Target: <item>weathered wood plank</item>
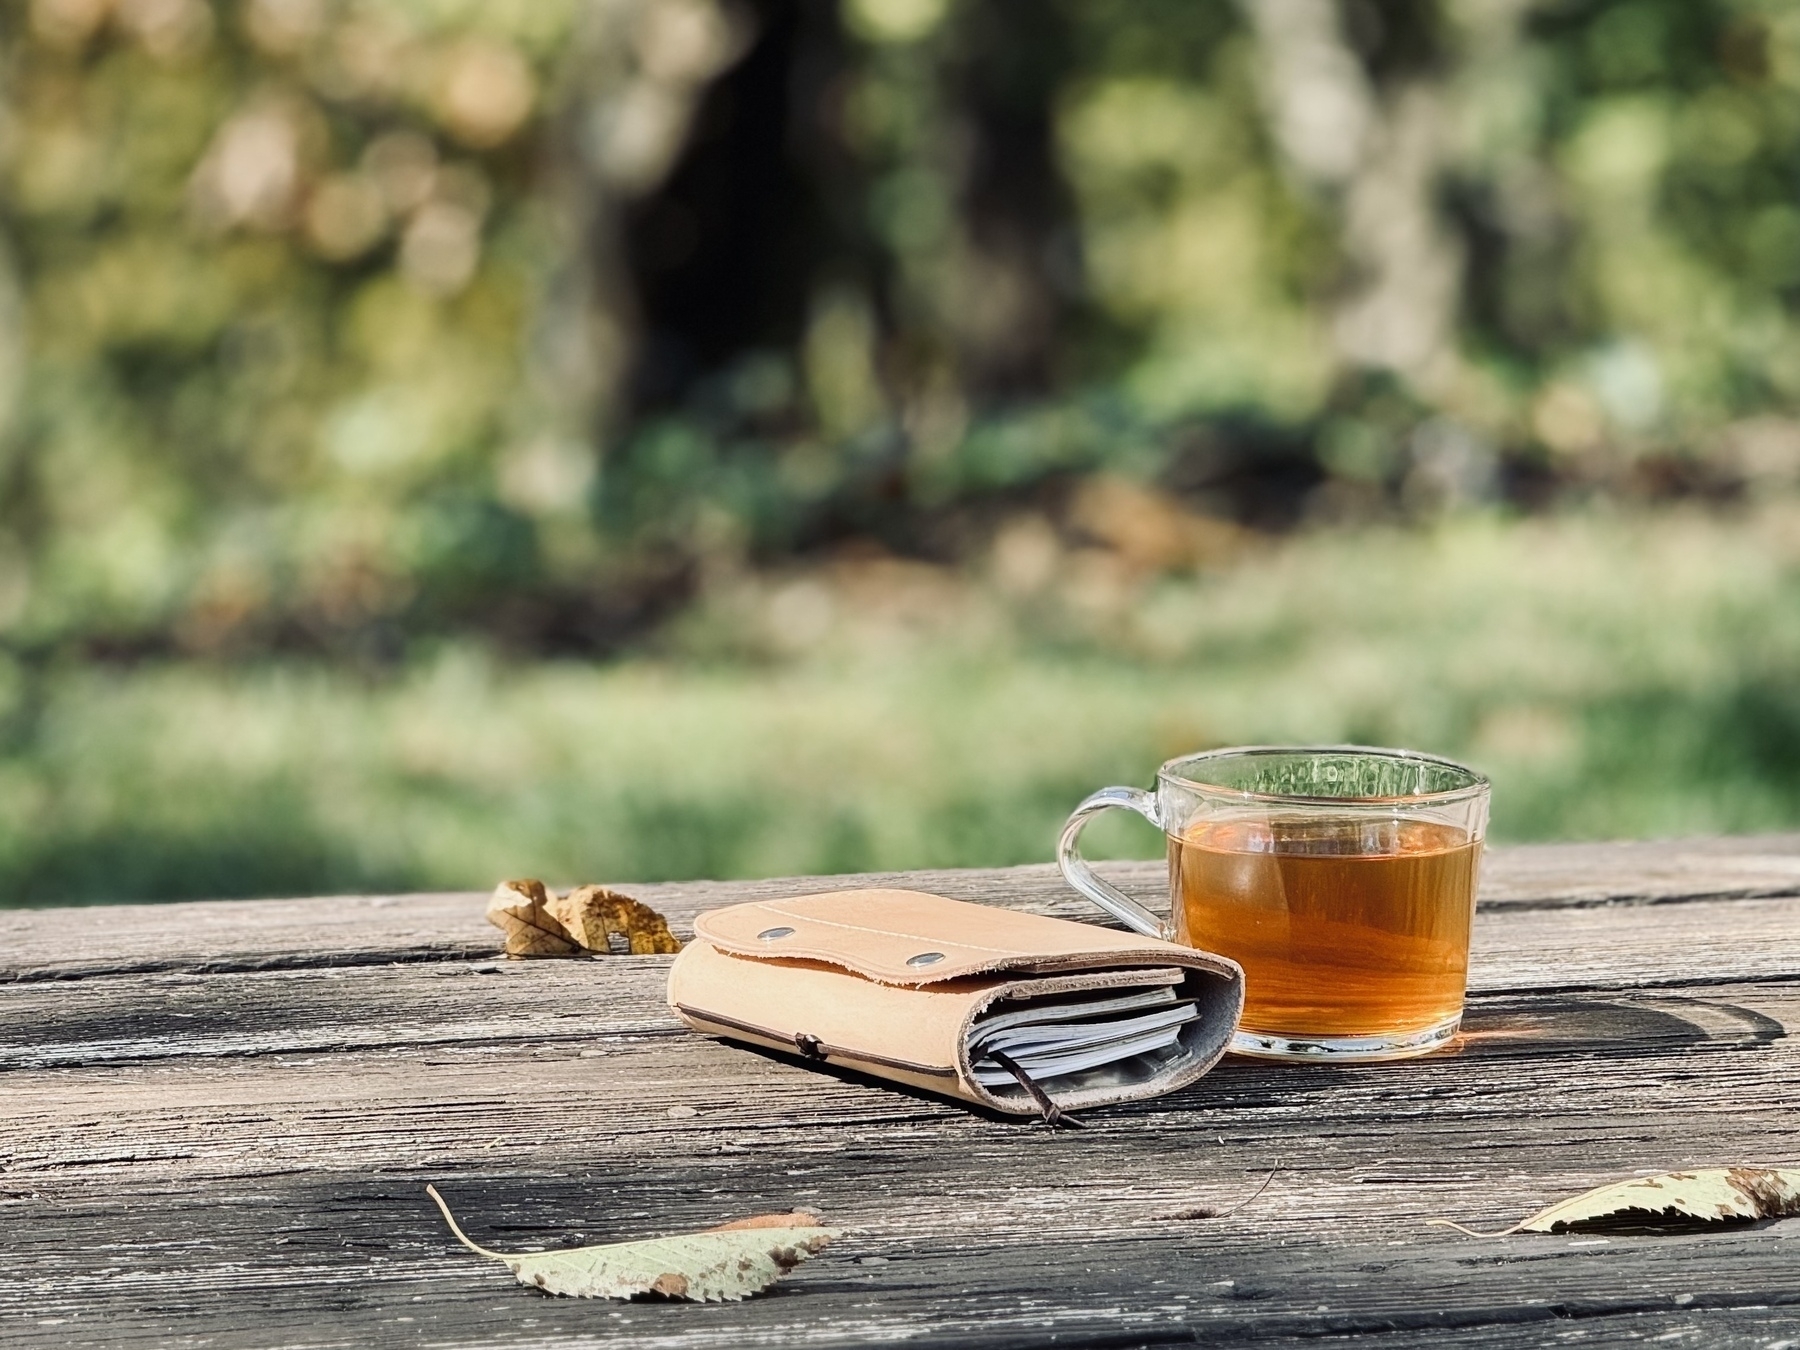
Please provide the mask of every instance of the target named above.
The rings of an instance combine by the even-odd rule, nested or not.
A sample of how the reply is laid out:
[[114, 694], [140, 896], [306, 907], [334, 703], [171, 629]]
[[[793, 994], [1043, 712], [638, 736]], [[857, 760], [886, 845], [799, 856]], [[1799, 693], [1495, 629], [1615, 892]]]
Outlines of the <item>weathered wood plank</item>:
[[[479, 897], [410, 897], [357, 908], [340, 930], [319, 925], [319, 901], [16, 914], [0, 1022], [0, 1342], [25, 1346], [628, 1345], [702, 1347], [915, 1341], [954, 1346], [1129, 1345], [1238, 1338], [1276, 1345], [1356, 1334], [1390, 1346], [1626, 1343], [1689, 1333], [1760, 1346], [1800, 1338], [1800, 1222], [1691, 1238], [1465, 1238], [1423, 1226], [1430, 1215], [1501, 1222], [1614, 1175], [1700, 1164], [1799, 1160], [1800, 903], [1781, 873], [1800, 840], [1521, 851], [1485, 894], [1466, 1040], [1454, 1055], [1361, 1069], [1228, 1062], [1187, 1093], [1091, 1115], [1087, 1130], [1056, 1133], [687, 1035], [660, 1003], [667, 958], [499, 963], [442, 958], [492, 952]], [[454, 1246], [421, 1191], [438, 1180], [477, 1237], [503, 1247], [645, 1235], [794, 1203], [820, 1207], [850, 1235], [770, 1296], [727, 1308], [548, 1301]], [[1080, 912], [1047, 869], [912, 876], [905, 883], [1057, 912]], [[843, 883], [817, 880], [645, 891], [675, 919], [730, 898]], [[55, 951], [56, 924], [90, 922], [66, 958]], [[159, 937], [153, 920], [194, 910], [197, 924]], [[1271, 1185], [1241, 1211], [1207, 1219], [1248, 1196], [1273, 1169]]]
[[[517, 1287], [507, 1274], [451, 1247], [435, 1214], [419, 1203], [417, 1179], [363, 1174], [319, 1177], [314, 1198], [292, 1183], [213, 1199], [171, 1197], [164, 1210], [172, 1239], [112, 1247], [110, 1284], [47, 1328], [18, 1317], [0, 1321], [10, 1345], [491, 1345], [672, 1346], [909, 1343], [987, 1347], [1059, 1344], [1110, 1345], [1362, 1335], [1399, 1330], [1456, 1333], [1530, 1328], [1538, 1344], [1573, 1320], [1589, 1326], [1659, 1313], [1686, 1320], [1693, 1309], [1741, 1309], [1751, 1327], [1795, 1318], [1794, 1239], [1778, 1228], [1697, 1238], [1474, 1242], [1398, 1226], [1347, 1239], [1321, 1231], [1281, 1247], [1252, 1215], [1062, 1242], [1044, 1234], [1018, 1243], [994, 1243], [973, 1224], [944, 1236], [853, 1234], [770, 1296], [729, 1308], [549, 1300]], [[579, 1199], [605, 1182], [598, 1175], [539, 1187], [532, 1206], [506, 1209], [507, 1229], [480, 1235], [517, 1242], [552, 1240], [589, 1221]], [[104, 1221], [101, 1211], [45, 1220], [38, 1239], [46, 1249]], [[512, 1186], [465, 1183], [450, 1189], [464, 1209], [488, 1208]]]
[[[468, 962], [107, 976], [11, 986], [0, 1016], [0, 1068], [74, 1065], [188, 1056], [261, 1055], [300, 1051], [538, 1038], [542, 1044], [575, 1043], [599, 1031], [678, 1030], [663, 1004], [662, 987], [669, 958], [613, 957], [580, 961], [503, 961], [487, 956]], [[1792, 978], [1800, 958], [1800, 897], [1571, 910], [1501, 909], [1478, 916], [1470, 981], [1474, 991], [1649, 989]]]
[[[612, 1021], [600, 1014], [560, 1033], [543, 1021], [483, 1025], [459, 1037], [454, 1019], [423, 1037], [397, 1033], [391, 1045], [300, 1051], [246, 1058], [172, 1056], [111, 1065], [89, 1045], [91, 1068], [14, 1071], [5, 1075], [6, 1165], [12, 1177], [64, 1178], [129, 1157], [145, 1166], [162, 1157], [182, 1176], [248, 1177], [304, 1164], [327, 1169], [440, 1165], [502, 1149], [510, 1159], [557, 1145], [567, 1127], [573, 1151], [605, 1138], [609, 1158], [691, 1144], [709, 1151], [734, 1135], [799, 1145], [809, 1131], [910, 1128], [970, 1145], [990, 1140], [997, 1166], [1035, 1132], [968, 1114], [955, 1105], [713, 1042], [632, 1012]], [[1605, 1136], [1627, 1117], [1664, 1124], [1672, 1150], [1640, 1163], [1694, 1161], [1693, 1146], [1708, 1132], [1709, 1147], [1751, 1129], [1773, 1132], [1742, 1156], [1800, 1153], [1800, 1120], [1791, 1112], [1800, 1079], [1800, 1047], [1784, 1030], [1800, 1020], [1800, 984], [1761, 984], [1677, 991], [1479, 996], [1471, 1004], [1466, 1041], [1457, 1052], [1410, 1063], [1352, 1069], [1229, 1061], [1191, 1092], [1095, 1116], [1070, 1157], [1109, 1167], [1108, 1150], [1085, 1151], [1098, 1138], [1151, 1149], [1160, 1130], [1228, 1133], [1238, 1126], [1302, 1150], [1323, 1139], [1372, 1133], [1384, 1150], [1394, 1128], [1422, 1129], [1417, 1148], [1508, 1151], [1544, 1135]], [[812, 1140], [828, 1152], [851, 1136], [835, 1132]], [[408, 986], [396, 983], [386, 996], [401, 1003]], [[305, 1001], [291, 1005], [296, 1021], [311, 1014]], [[1486, 1121], [1484, 1141], [1463, 1136]], [[375, 1018], [392, 1005], [371, 997]], [[1622, 1154], [1609, 1167], [1638, 1165]], [[261, 1022], [267, 1003], [244, 1020]], [[671, 1119], [670, 1106], [696, 1113]]]
[[1495, 847], [1489, 850], [1480, 890], [1483, 905], [1572, 907], [1612, 904], [1650, 904], [1800, 894], [1800, 832], [1756, 836], [1715, 836], [1659, 841], [1631, 841]]
[[[107, 1254], [112, 1278], [59, 1327], [40, 1328], [19, 1317], [0, 1322], [10, 1344], [27, 1345], [470, 1345], [671, 1346], [908, 1343], [988, 1347], [1059, 1344], [1113, 1345], [1429, 1331], [1439, 1333], [1531, 1327], [1540, 1339], [1574, 1319], [1587, 1324], [1712, 1308], [1795, 1315], [1794, 1239], [1779, 1228], [1698, 1238], [1475, 1242], [1401, 1224], [1344, 1237], [1320, 1227], [1303, 1239], [1273, 1242], [1254, 1213], [1060, 1241], [1043, 1215], [1035, 1237], [998, 1243], [981, 1232], [978, 1212], [942, 1235], [857, 1231], [770, 1296], [732, 1307], [597, 1304], [543, 1299], [451, 1245], [434, 1213], [420, 1203], [418, 1179], [361, 1173], [318, 1177], [213, 1198], [166, 1197], [167, 1235], [151, 1243], [115, 1243]], [[611, 1180], [597, 1172], [539, 1184], [521, 1205], [516, 1181], [463, 1181], [448, 1188], [461, 1207], [503, 1217], [480, 1236], [512, 1242], [552, 1241], [592, 1222], [593, 1199]], [[106, 1221], [99, 1207], [44, 1219], [38, 1240], [47, 1251]], [[680, 1197], [681, 1180], [661, 1173], [644, 1180]], [[49, 1261], [37, 1263], [33, 1282], [55, 1275]]]
[[[262, 1058], [172, 1060], [70, 1071], [16, 1071], [6, 1076], [6, 1165], [11, 1183], [33, 1175], [33, 1188], [125, 1162], [183, 1177], [250, 1177], [292, 1169], [456, 1165], [500, 1150], [512, 1165], [566, 1145], [576, 1157], [602, 1139], [610, 1159], [692, 1147], [709, 1154], [733, 1138], [800, 1147], [808, 1141], [829, 1153], [868, 1128], [994, 1149], [995, 1165], [1032, 1144], [1020, 1125], [1005, 1127], [935, 1099], [886, 1089], [676, 1032], [596, 1032], [584, 1041], [545, 1044], [528, 1031], [514, 1038]], [[1317, 1069], [1229, 1061], [1191, 1093], [1096, 1116], [1068, 1159], [1108, 1169], [1108, 1150], [1082, 1151], [1095, 1141], [1154, 1150], [1161, 1131], [1227, 1134], [1240, 1129], [1305, 1152], [1334, 1138], [1369, 1137], [1387, 1151], [1395, 1128], [1418, 1129], [1419, 1166], [1396, 1164], [1396, 1176], [1429, 1171], [1446, 1149], [1507, 1154], [1542, 1137], [1606, 1137], [1628, 1117], [1667, 1131], [1656, 1157], [1595, 1160], [1611, 1168], [1693, 1161], [1746, 1131], [1766, 1132], [1732, 1157], [1800, 1154], [1800, 1121], [1792, 1117], [1800, 1053], [1782, 1029], [1800, 1017], [1800, 989], [1766, 984], [1684, 994], [1480, 998], [1470, 1013], [1471, 1038], [1460, 1053], [1399, 1066]], [[670, 1106], [696, 1113], [671, 1119]], [[1146, 1192], [1153, 1207], [1170, 1197]]]
[[[1800, 1303], [1800, 1268], [1784, 1245], [1800, 1226], [1672, 1243], [1656, 1240], [1474, 1242], [1423, 1228], [1428, 1215], [1502, 1220], [1618, 1173], [1703, 1163], [1800, 1157], [1800, 1049], [1784, 1032], [1800, 1015], [1800, 985], [1773, 983], [1682, 991], [1476, 997], [1461, 1054], [1401, 1065], [1329, 1070], [1230, 1062], [1187, 1094], [1094, 1115], [1086, 1132], [1055, 1134], [691, 1037], [645, 1014], [660, 962], [518, 964], [501, 976], [439, 975], [434, 999], [419, 968], [244, 975], [165, 982], [219, 1033], [363, 1012], [376, 1025], [405, 1006], [436, 1005], [449, 1032], [401, 1025], [391, 1047], [180, 1059], [6, 1074], [4, 1170], [12, 1280], [0, 1288], [0, 1326], [29, 1345], [41, 1309], [72, 1307], [62, 1290], [103, 1270], [78, 1303], [89, 1316], [111, 1309], [95, 1344], [165, 1343], [184, 1334], [228, 1344], [243, 1305], [255, 1300], [249, 1344], [345, 1344], [363, 1335], [444, 1344], [540, 1342], [725, 1345], [898, 1336], [927, 1299], [934, 1338], [945, 1344], [1029, 1344], [1052, 1332], [1090, 1343], [1192, 1334], [1254, 1337], [1501, 1325], [1574, 1307], [1583, 1317], [1640, 1316], [1690, 1294], [1725, 1308]], [[708, 1323], [688, 1311], [536, 1303], [447, 1244], [418, 1188], [437, 1178], [485, 1237], [527, 1245], [579, 1230], [593, 1240], [710, 1223], [738, 1211], [811, 1203], [854, 1230], [842, 1251], [799, 1273], [791, 1293]], [[1276, 1181], [1241, 1213], [1216, 1222], [1170, 1218], [1197, 1205], [1226, 1210], [1277, 1167]], [[134, 1028], [90, 1020], [86, 1046], [129, 1042]], [[28, 1015], [15, 996], [75, 992], [107, 981], [11, 991], [7, 1016]], [[67, 1322], [40, 1343], [80, 1344]], [[573, 1035], [541, 1010], [577, 1013]]]
[[[485, 896], [469, 892], [410, 895], [0, 911], [0, 980], [53, 979], [126, 971], [191, 971], [452, 959], [487, 954], [494, 949], [494, 933], [480, 918]], [[1483, 908], [1573, 908], [1616, 904], [1656, 904], [1800, 894], [1800, 833], [1739, 838], [1494, 848], [1483, 869]], [[706, 908], [758, 896], [806, 893], [848, 885], [908, 885], [987, 903], [1023, 905], [1069, 917], [1096, 919], [1096, 912], [1062, 883], [1053, 866], [733, 882], [658, 883], [627, 888], [666, 914], [678, 932], [690, 932], [693, 915]], [[1164, 883], [1161, 863], [1102, 864], [1102, 873], [1149, 897]]]
[[1478, 910], [1471, 945], [1470, 988], [1477, 990], [1619, 989], [1793, 978], [1800, 963], [1800, 896], [1694, 901], [1676, 905]]
[[[0, 1070], [94, 1065], [195, 1057], [263, 1056], [338, 1050], [527, 1043], [547, 1054], [593, 1044], [596, 1037], [682, 1031], [662, 996], [670, 957], [613, 957], [580, 961], [482, 961], [191, 975], [129, 975], [13, 987], [0, 1008]], [[1800, 898], [1733, 903], [1725, 914], [1712, 902], [1651, 913], [1593, 911], [1549, 916], [1531, 911], [1487, 916], [1478, 930], [1475, 993], [1553, 991], [1602, 995], [1616, 991], [1666, 989], [1679, 1006], [1708, 1004], [1705, 986], [1749, 979], [1789, 980], [1800, 955]], [[1541, 955], [1554, 942], [1570, 948], [1553, 962]], [[1756, 920], [1732, 929], [1729, 916]]]
[[[1800, 987], [1764, 984], [1685, 995], [1480, 997], [1461, 1056], [1357, 1070], [1229, 1063], [1187, 1094], [1093, 1115], [1085, 1132], [1051, 1133], [671, 1032], [605, 1031], [602, 1060], [534, 1040], [239, 1060], [190, 1060], [6, 1076], [9, 1281], [0, 1288], [0, 1325], [10, 1343], [144, 1345], [188, 1335], [218, 1344], [338, 1344], [369, 1336], [435, 1344], [545, 1343], [735, 1345], [899, 1338], [909, 1327], [942, 1344], [1131, 1343], [1127, 1336], [1287, 1337], [1404, 1328], [1448, 1329], [1679, 1310], [1684, 1295], [1742, 1309], [1800, 1304], [1799, 1224], [1696, 1239], [1466, 1239], [1422, 1226], [1429, 1215], [1501, 1221], [1616, 1174], [1708, 1162], [1780, 1160], [1800, 1154], [1793, 1096], [1800, 1051], [1781, 1029], [1800, 1015]], [[807, 1203], [853, 1230], [843, 1247], [799, 1272], [786, 1294], [728, 1311], [544, 1303], [452, 1246], [420, 1194], [424, 1179], [439, 1180], [480, 1240], [528, 1247], [580, 1232], [587, 1242], [710, 1223], [738, 1212]], [[106, 1316], [93, 1342], [33, 1322], [47, 1308]], [[1217, 1220], [1173, 1218], [1198, 1206], [1227, 1210], [1278, 1168], [1274, 1182], [1242, 1211]]]

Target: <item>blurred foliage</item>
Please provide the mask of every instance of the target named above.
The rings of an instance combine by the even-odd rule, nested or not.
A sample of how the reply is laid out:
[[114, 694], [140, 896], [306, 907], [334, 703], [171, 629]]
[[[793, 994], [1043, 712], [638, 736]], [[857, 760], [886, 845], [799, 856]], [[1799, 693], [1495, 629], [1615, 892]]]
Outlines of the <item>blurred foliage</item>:
[[[1792, 826], [1800, 799], [1800, 509], [1786, 504], [1730, 523], [1689, 507], [1637, 518], [1547, 517], [1513, 524], [1469, 517], [1428, 528], [1312, 533], [1254, 550], [1206, 579], [1166, 580], [1120, 605], [1107, 554], [1035, 555], [1018, 539], [977, 572], [870, 558], [743, 584], [722, 615], [691, 615], [666, 659], [505, 663], [469, 644], [450, 645], [389, 681], [312, 663], [172, 664], [130, 672], [88, 664], [50, 685], [30, 742], [0, 760], [0, 898], [12, 903], [487, 886], [512, 871], [574, 881], [744, 876], [1046, 861], [1069, 806], [1102, 783], [1146, 783], [1162, 758], [1216, 744], [1364, 740], [1451, 753], [1493, 774], [1496, 839], [1672, 835]], [[1089, 833], [1100, 849], [1153, 856], [1160, 845], [1147, 826], [1109, 820]], [[23, 686], [4, 681], [0, 705], [12, 730]]]
[[[1800, 267], [1793, 161], [1800, 146], [1800, 22], [1786, 5], [1678, 0], [1394, 0], [1277, 0], [1234, 7], [1128, 0], [1063, 5], [846, 0], [843, 76], [819, 102], [835, 154], [812, 161], [863, 209], [858, 225], [814, 230], [813, 268], [796, 284], [809, 303], [701, 369], [691, 321], [649, 306], [653, 379], [605, 481], [614, 524], [681, 538], [694, 553], [761, 557], [856, 536], [912, 556], [957, 556], [1045, 485], [1103, 470], [1161, 485], [1193, 513], [1261, 525], [1435, 514], [1495, 500], [1533, 509], [1564, 498], [1734, 497], [1800, 478], [1794, 270]], [[690, 353], [686, 384], [662, 369], [667, 351]], [[678, 178], [664, 196], [690, 201]]]
[[122, 647], [281, 640], [290, 630], [374, 634], [391, 615], [461, 607], [499, 587], [532, 585], [543, 570], [532, 528], [506, 510], [496, 472], [507, 449], [529, 456], [556, 427], [521, 345], [557, 239], [542, 199], [545, 149], [526, 129], [553, 91], [551, 72], [574, 19], [569, 5], [327, 4], [270, 0], [217, 10], [198, 0], [45, 0], [7, 7], [4, 204], [23, 350], [6, 411], [5, 496], [0, 502], [0, 625], [28, 651], [76, 637]]
[[1533, 506], [1574, 494], [1735, 496], [1800, 477], [1800, 195], [1800, 12], [1771, 0], [1264, 0], [1235, 7], [1173, 0], [233, 0], [0, 0], [0, 635], [16, 654], [301, 649], [392, 656], [417, 634], [482, 630], [541, 651], [609, 651], [749, 564], [862, 539], [902, 556], [969, 559], [1020, 513], [1070, 529], [1069, 486], [1099, 471], [1155, 486], [1188, 517], [1261, 525], [1435, 514], [1490, 500]]
[[[1761, 827], [1800, 814], [1794, 502], [1800, 465], [1800, 9], [1771, 0], [211, 0], [0, 0], [0, 896], [48, 899], [492, 882], [494, 875], [682, 876], [1042, 858], [1065, 806], [1102, 778], [1140, 781], [1163, 755], [1230, 740], [1362, 739], [1466, 754], [1497, 773], [1496, 827], [1514, 837]], [[625, 654], [605, 671], [566, 659]]]

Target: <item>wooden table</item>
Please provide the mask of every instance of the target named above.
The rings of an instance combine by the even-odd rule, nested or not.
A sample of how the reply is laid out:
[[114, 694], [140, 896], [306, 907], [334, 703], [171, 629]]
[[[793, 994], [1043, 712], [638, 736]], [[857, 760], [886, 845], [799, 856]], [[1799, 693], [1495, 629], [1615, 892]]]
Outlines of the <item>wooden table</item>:
[[[481, 895], [419, 895], [0, 912], [0, 1342], [8, 1346], [710, 1346], [875, 1344], [1133, 1346], [1235, 1338], [1281, 1343], [1357, 1334], [1382, 1344], [1709, 1343], [1800, 1347], [1800, 1220], [1695, 1237], [1464, 1237], [1423, 1222], [1438, 1215], [1496, 1227], [1592, 1184], [1646, 1170], [1800, 1160], [1800, 1053], [1787, 1029], [1800, 1020], [1800, 836], [1495, 850], [1483, 886], [1466, 1036], [1455, 1050], [1413, 1063], [1347, 1068], [1227, 1061], [1190, 1091], [1089, 1116], [1085, 1131], [1005, 1121], [692, 1036], [663, 1007], [664, 957], [497, 963]], [[848, 1235], [769, 1293], [735, 1306], [581, 1301], [540, 1296], [454, 1244], [423, 1191], [434, 1180], [477, 1240], [503, 1249], [641, 1237], [794, 1205], [818, 1209]], [[879, 878], [1042, 912], [1090, 917], [1047, 867]], [[683, 931], [698, 910], [738, 898], [834, 888], [842, 879], [634, 887]], [[1159, 865], [1110, 866], [1122, 884], [1155, 890]]]

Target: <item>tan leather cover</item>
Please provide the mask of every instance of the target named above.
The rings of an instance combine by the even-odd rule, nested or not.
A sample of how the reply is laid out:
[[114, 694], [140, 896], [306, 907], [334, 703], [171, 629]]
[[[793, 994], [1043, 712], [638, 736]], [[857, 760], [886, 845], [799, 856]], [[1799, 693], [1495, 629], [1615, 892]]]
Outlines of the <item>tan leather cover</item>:
[[1225, 957], [1109, 929], [964, 902], [922, 892], [884, 889], [846, 891], [741, 904], [699, 915], [695, 938], [674, 962], [668, 985], [669, 1003], [688, 1025], [701, 1033], [806, 1055], [1010, 1113], [1031, 1114], [1039, 1110], [1022, 1088], [987, 1089], [974, 1080], [968, 1048], [970, 1026], [994, 1002], [1117, 987], [1170, 984], [1199, 1007], [1174, 1060], [1140, 1081], [1058, 1091], [1056, 1102], [1069, 1110], [1158, 1095], [1191, 1083], [1213, 1066], [1228, 1046], [1243, 1004], [1241, 969]]

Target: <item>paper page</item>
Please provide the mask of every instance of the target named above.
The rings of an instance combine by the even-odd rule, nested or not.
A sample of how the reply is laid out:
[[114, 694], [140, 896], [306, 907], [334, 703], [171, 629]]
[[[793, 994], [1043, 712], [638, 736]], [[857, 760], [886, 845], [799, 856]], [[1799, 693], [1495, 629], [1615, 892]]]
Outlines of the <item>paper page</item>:
[[1110, 1018], [1067, 1025], [1043, 1024], [1005, 1029], [990, 1033], [979, 1027], [970, 1046], [979, 1055], [998, 1049], [1014, 1057], [1061, 1052], [1091, 1047], [1184, 1023], [1194, 1015], [1194, 1003], [1185, 1000], [1170, 1007], [1131, 1017]]
[[980, 1017], [971, 1029], [971, 1039], [981, 1038], [988, 1032], [1038, 1023], [1067, 1023], [1083, 1017], [1092, 1017], [1169, 1005], [1177, 1000], [1174, 987], [1164, 986], [1159, 988], [1135, 990], [1106, 997], [1077, 1000], [1043, 999], [1011, 1011]]
[[[1177, 1026], [1075, 1053], [1014, 1060], [1030, 1077], [1040, 1081], [1113, 1063], [1141, 1054], [1176, 1045], [1181, 1029]], [[1000, 1086], [1017, 1083], [1011, 1072], [998, 1066], [989, 1067], [987, 1063], [978, 1063], [973, 1070], [976, 1080], [984, 1086]]]
[[[977, 1081], [986, 1086], [1006, 1086], [1017, 1079], [990, 1057], [992, 1052], [1004, 1053], [1036, 1081], [1103, 1067], [1178, 1044], [1182, 1028], [1198, 1014], [1193, 1001], [1180, 999], [1171, 983], [1156, 987], [1047, 999], [980, 1018], [969, 1031], [972, 1066]], [[1153, 971], [1152, 976], [1179, 975], [1175, 972]]]

